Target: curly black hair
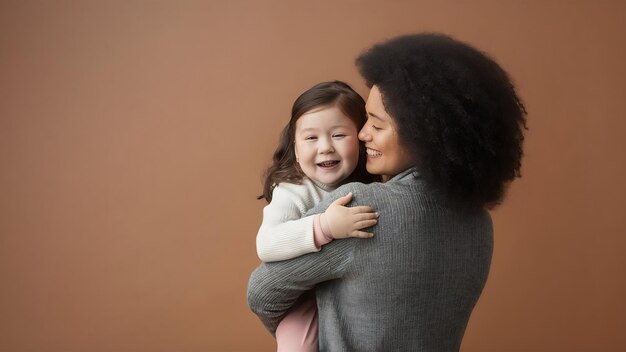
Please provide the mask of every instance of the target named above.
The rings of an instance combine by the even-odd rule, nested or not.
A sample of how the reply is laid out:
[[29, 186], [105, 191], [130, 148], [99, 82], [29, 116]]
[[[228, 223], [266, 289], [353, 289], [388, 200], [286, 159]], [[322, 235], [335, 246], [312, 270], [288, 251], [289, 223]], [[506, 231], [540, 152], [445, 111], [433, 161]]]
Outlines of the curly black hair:
[[507, 186], [514, 179], [521, 176], [520, 172], [527, 112], [506, 72], [490, 57], [469, 45], [442, 34], [422, 33], [397, 37], [374, 46], [360, 55], [356, 60], [356, 64], [368, 87], [376, 86], [380, 90], [385, 108], [396, 124], [400, 141], [414, 158], [414, 164], [425, 181], [450, 200], [462, 205], [492, 208], [501, 203]]

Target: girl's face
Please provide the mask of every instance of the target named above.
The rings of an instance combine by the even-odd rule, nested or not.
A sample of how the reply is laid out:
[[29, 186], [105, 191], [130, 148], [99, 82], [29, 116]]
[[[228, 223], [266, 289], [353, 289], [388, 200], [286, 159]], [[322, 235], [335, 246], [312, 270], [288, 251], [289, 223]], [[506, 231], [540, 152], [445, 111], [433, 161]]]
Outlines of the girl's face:
[[357, 127], [353, 121], [342, 113], [337, 106], [326, 106], [311, 110], [304, 114], [296, 121], [295, 132], [295, 154], [300, 167], [306, 176], [315, 181], [330, 185], [337, 185], [347, 178], [357, 166], [359, 154], [359, 143]]
[[368, 119], [358, 136], [360, 140], [364, 141], [367, 153], [367, 159], [366, 168], [369, 173], [382, 176], [382, 181], [385, 182], [397, 174], [411, 167], [412, 164], [410, 155], [403, 145], [400, 144], [395, 122], [385, 109], [380, 91], [375, 85], [371, 89], [366, 105], [366, 109], [368, 114]]

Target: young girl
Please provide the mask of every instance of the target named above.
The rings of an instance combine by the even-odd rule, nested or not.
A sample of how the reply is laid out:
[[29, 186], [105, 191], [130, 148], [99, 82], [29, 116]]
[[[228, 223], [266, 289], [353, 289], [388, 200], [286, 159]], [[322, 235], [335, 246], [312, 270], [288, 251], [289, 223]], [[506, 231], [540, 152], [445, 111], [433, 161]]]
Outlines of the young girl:
[[[351, 193], [332, 203], [325, 213], [304, 217], [305, 213], [339, 185], [349, 181], [371, 182], [377, 179], [365, 171], [365, 151], [356, 136], [366, 121], [365, 103], [363, 99], [345, 83], [338, 81], [318, 83], [297, 98], [293, 105], [291, 119], [282, 132], [279, 145], [274, 154], [272, 166], [267, 170], [262, 197], [270, 203], [263, 209], [263, 221], [257, 236], [257, 251], [260, 259], [266, 262], [285, 260], [320, 250], [321, 246], [333, 240], [351, 237], [370, 238], [373, 234], [361, 230], [376, 224], [378, 215], [368, 206], [345, 207], [351, 200]], [[301, 298], [281, 322], [276, 331], [278, 351], [317, 351], [317, 319], [315, 298], [312, 293]]]

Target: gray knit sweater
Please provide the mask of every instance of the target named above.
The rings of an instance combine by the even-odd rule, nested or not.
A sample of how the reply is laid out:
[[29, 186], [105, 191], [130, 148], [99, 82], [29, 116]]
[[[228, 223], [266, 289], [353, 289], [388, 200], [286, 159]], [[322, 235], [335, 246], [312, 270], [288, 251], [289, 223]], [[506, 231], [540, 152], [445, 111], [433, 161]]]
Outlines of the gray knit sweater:
[[352, 183], [340, 187], [308, 213], [322, 213], [332, 201], [349, 192], [353, 192], [353, 205], [370, 205], [380, 213], [379, 223], [372, 228], [375, 235], [372, 239], [347, 239], [334, 241], [324, 246], [320, 252], [308, 254], [291, 260], [262, 264], [252, 273], [248, 288], [248, 304], [273, 334], [279, 322], [302, 293], [315, 287], [319, 317], [319, 351], [434, 351], [439, 352], [458, 351], [470, 315], [481, 293], [488, 275], [493, 245], [492, 223], [488, 213], [481, 209], [470, 211], [450, 208], [410, 169], [383, 183], [364, 184]]

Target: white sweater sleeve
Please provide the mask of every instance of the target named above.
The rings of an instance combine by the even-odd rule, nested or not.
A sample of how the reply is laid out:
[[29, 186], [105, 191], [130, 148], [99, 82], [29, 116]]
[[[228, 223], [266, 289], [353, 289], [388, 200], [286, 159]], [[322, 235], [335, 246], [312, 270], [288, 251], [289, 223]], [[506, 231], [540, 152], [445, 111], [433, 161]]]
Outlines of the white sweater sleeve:
[[314, 244], [313, 226], [314, 216], [301, 217], [309, 209], [303, 209], [302, 197], [306, 197], [306, 194], [298, 194], [290, 187], [278, 187], [274, 188], [271, 202], [263, 209], [263, 221], [257, 235], [256, 241], [257, 247], [257, 254], [262, 261], [269, 262], [291, 259], [312, 252], [320, 251]]

